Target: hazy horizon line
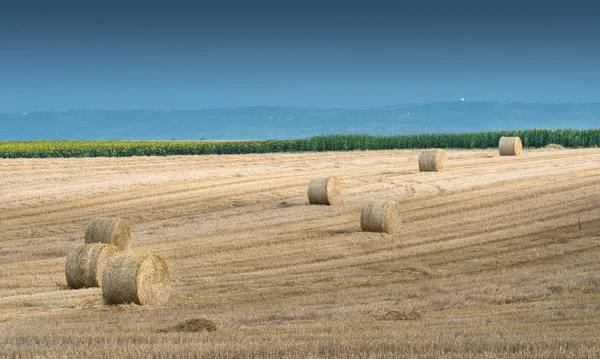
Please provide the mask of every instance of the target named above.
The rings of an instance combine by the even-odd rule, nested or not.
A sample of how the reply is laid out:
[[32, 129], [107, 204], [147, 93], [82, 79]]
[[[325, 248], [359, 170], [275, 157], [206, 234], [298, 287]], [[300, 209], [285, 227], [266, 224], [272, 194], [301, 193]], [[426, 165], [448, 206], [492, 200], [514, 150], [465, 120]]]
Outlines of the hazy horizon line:
[[25, 114], [40, 112], [54, 112], [99, 111], [155, 111], [159, 112], [182, 111], [226, 110], [260, 108], [286, 108], [307, 109], [330, 110], [350, 110], [363, 111], [405, 106], [423, 105], [441, 103], [488, 103], [511, 104], [541, 104], [545, 105], [574, 104], [600, 104], [600, 100], [596, 101], [576, 101], [578, 102], [568, 101], [561, 102], [553, 101], [546, 102], [540, 101], [518, 101], [514, 100], [510, 101], [494, 100], [465, 100], [443, 100], [419, 102], [410, 102], [381, 106], [359, 108], [361, 107], [347, 107], [333, 106], [329, 107], [304, 105], [270, 105], [262, 104], [243, 106], [219, 107], [191, 108], [172, 108], [168, 109], [150, 108], [71, 108], [56, 110], [51, 110], [39, 109], [26, 111], [12, 112], [6, 112], [0, 111], [1, 114]]

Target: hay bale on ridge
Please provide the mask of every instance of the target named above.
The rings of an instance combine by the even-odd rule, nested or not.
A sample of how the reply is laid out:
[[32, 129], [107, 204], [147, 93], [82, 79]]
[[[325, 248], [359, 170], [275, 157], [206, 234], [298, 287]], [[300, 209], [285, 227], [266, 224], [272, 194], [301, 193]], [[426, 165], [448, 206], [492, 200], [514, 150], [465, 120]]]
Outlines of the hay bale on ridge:
[[102, 277], [108, 260], [119, 252], [117, 247], [109, 244], [99, 243], [91, 243], [78, 246], [70, 251], [68, 255], [65, 267], [65, 275], [69, 287], [73, 289], [92, 287], [97, 287], [101, 286]]
[[398, 229], [400, 222], [400, 207], [398, 203], [392, 200], [379, 200], [377, 201], [371, 201], [364, 206], [361, 213], [361, 227], [362, 231], [379, 232], [392, 233]]
[[146, 254], [127, 252], [123, 252], [110, 259], [107, 265], [102, 280], [102, 291], [103, 299], [106, 304], [116, 304], [133, 303], [141, 305], [158, 305], [166, 303], [170, 296], [170, 274], [166, 263], [162, 257], [152, 254]]
[[522, 152], [522, 143], [520, 137], [502, 137], [499, 141], [499, 152], [500, 156], [520, 156]]
[[446, 151], [441, 149], [430, 149], [422, 152], [419, 156], [419, 170], [422, 172], [438, 172], [443, 170], [446, 165], [448, 156]]
[[129, 222], [125, 220], [116, 218], [97, 218], [90, 221], [86, 227], [85, 236], [85, 243], [105, 243], [114, 245], [121, 250], [127, 250], [131, 246], [132, 238], [131, 230]]
[[314, 204], [331, 205], [337, 202], [342, 193], [342, 188], [340, 180], [337, 176], [330, 176], [328, 177], [311, 179], [308, 185], [308, 198], [310, 204]]

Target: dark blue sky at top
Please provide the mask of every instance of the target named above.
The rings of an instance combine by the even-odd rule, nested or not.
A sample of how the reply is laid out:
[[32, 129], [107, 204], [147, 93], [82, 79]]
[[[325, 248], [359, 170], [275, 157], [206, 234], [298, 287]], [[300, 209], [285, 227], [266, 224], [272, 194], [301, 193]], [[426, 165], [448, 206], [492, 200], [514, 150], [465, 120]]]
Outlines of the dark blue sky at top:
[[27, 112], [35, 110], [96, 109], [193, 109], [264, 105], [364, 108], [416, 102], [475, 100], [541, 102], [600, 102], [600, 6], [590, 1], [488, 1], [303, 2], [227, 1], [211, 3], [123, 1], [119, 2], [11, 1], [5, 0], [0, 3], [0, 112]]

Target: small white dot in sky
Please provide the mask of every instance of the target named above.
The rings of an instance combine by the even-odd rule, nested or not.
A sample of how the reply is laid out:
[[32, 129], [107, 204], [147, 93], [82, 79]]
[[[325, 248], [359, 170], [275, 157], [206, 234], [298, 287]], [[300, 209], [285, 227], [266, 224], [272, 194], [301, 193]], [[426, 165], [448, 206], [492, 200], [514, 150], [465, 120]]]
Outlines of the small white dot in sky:
[[466, 101], [465, 100], [465, 99], [461, 97], [460, 100], [462, 102]]

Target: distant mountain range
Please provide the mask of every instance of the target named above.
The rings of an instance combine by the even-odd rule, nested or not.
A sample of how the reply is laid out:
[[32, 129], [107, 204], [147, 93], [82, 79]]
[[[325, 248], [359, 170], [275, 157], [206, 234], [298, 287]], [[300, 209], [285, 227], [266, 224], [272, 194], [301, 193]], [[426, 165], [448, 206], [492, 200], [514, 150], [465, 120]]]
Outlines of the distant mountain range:
[[0, 114], [0, 140], [53, 140], [62, 139], [82, 140], [129, 139], [178, 140], [275, 139], [292, 139], [321, 134], [341, 133], [346, 134], [382, 134], [449, 133], [532, 128], [591, 128], [600, 127], [600, 103], [557, 103], [477, 102], [464, 101], [460, 102], [439, 102], [420, 104], [410, 104], [362, 110], [259, 106], [224, 109], [184, 110], [74, 110], [55, 112], [40, 111], [15, 114]]

